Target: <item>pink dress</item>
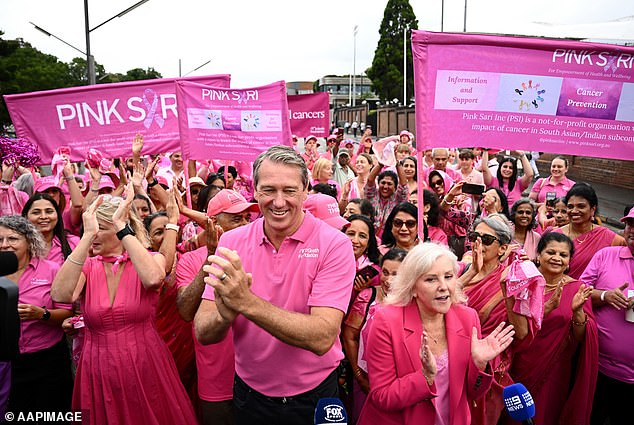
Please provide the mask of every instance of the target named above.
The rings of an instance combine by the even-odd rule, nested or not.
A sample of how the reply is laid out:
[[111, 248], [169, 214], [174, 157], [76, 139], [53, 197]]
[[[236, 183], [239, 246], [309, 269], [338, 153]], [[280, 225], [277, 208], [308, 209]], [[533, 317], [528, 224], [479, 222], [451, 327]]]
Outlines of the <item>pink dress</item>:
[[85, 423], [96, 424], [129, 424], [133, 423], [156, 424], [195, 424], [196, 420], [191, 404], [180, 379], [170, 352], [158, 333], [155, 324], [155, 318], [159, 292], [145, 290], [130, 260], [120, 265], [124, 268], [114, 301], [110, 307], [108, 291], [103, 263], [95, 258], [88, 258], [83, 269], [87, 279], [82, 302], [86, 331], [83, 350], [77, 371], [73, 397], [73, 410], [81, 410], [89, 413], [83, 416]]

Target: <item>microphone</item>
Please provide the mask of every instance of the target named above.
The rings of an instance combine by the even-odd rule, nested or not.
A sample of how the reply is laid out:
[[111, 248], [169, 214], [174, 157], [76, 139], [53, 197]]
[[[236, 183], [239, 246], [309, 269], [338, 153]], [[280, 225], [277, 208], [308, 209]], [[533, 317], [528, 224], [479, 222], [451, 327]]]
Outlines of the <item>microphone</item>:
[[14, 252], [8, 251], [0, 251], [0, 276], [4, 276], [15, 273], [18, 268], [18, 260], [17, 256]]
[[323, 398], [319, 400], [315, 410], [314, 421], [315, 425], [322, 425], [339, 424], [348, 425], [348, 419], [347, 414], [342, 402], [339, 398]]
[[20, 321], [17, 310], [18, 298], [18, 284], [4, 277], [2, 277], [16, 272], [18, 267], [18, 260], [15, 252], [3, 251], [0, 254], [0, 361], [10, 361], [16, 358], [19, 353]]
[[520, 422], [524, 425], [534, 425], [533, 418], [535, 414], [535, 407], [533, 399], [530, 393], [522, 383], [516, 383], [503, 388], [503, 397], [505, 406], [507, 411], [513, 420]]

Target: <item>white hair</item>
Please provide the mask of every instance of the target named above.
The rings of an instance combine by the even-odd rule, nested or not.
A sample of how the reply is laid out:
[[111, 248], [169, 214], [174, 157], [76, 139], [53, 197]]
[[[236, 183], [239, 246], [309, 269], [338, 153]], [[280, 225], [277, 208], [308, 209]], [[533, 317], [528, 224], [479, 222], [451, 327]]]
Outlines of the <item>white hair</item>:
[[[442, 257], [446, 257], [450, 259], [453, 265], [454, 273], [458, 272], [458, 266], [457, 257], [446, 246], [431, 242], [426, 242], [416, 246], [410, 250], [399, 268], [399, 272], [390, 286], [390, 290], [386, 300], [386, 303], [398, 306], [404, 306], [410, 303], [413, 297], [414, 287], [418, 279], [432, 268], [435, 262]], [[459, 301], [454, 298], [454, 302]]]

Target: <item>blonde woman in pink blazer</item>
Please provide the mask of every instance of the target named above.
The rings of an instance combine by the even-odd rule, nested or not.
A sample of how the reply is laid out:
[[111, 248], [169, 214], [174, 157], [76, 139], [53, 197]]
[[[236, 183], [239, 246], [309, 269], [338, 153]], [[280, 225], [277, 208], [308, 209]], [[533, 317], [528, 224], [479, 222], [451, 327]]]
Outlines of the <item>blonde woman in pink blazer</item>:
[[459, 303], [464, 298], [457, 286], [457, 258], [447, 247], [432, 243], [423, 243], [415, 247], [408, 253], [391, 288], [385, 306], [376, 313], [372, 321], [366, 351], [369, 374], [370, 391], [357, 424], [406, 424], [467, 425], [471, 423], [469, 403], [483, 396], [489, 388], [492, 378], [489, 362], [510, 345], [514, 334], [513, 328], [502, 323], [485, 339], [480, 339], [480, 324], [476, 311]]

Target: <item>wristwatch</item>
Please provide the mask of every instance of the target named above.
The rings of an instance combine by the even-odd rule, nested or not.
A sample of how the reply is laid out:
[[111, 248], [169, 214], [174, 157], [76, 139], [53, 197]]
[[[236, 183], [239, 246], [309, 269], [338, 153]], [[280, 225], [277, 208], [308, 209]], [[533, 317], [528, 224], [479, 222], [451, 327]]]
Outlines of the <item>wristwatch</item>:
[[128, 235], [135, 236], [136, 234], [129, 224], [126, 224], [124, 228], [117, 232], [116, 235], [119, 240], [121, 240], [126, 236]]
[[158, 184], [158, 180], [155, 178], [153, 181], [148, 183], [147, 186], [148, 187], [150, 188], [153, 187]]
[[41, 307], [44, 309], [44, 312], [40, 320], [44, 321], [48, 321], [50, 319], [51, 315], [50, 311], [44, 306]]

